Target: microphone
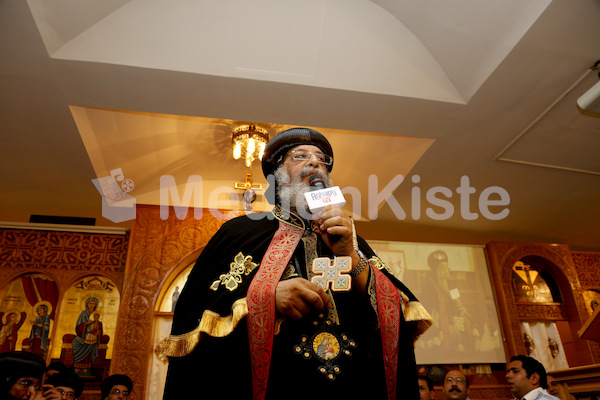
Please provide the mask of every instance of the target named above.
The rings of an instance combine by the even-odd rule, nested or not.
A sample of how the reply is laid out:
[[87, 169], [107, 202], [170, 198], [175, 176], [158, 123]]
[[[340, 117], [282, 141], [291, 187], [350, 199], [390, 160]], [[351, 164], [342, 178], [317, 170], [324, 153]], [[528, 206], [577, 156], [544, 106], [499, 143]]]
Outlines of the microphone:
[[328, 205], [338, 205], [342, 207], [347, 204], [339, 186], [331, 187], [327, 188], [321, 175], [314, 173], [309, 176], [309, 181], [310, 191], [305, 193], [304, 194], [308, 204], [309, 210], [314, 214], [319, 212], [324, 207]]
[[310, 191], [314, 191], [324, 189], [326, 188], [325, 182], [319, 174], [314, 173], [309, 176], [309, 181]]

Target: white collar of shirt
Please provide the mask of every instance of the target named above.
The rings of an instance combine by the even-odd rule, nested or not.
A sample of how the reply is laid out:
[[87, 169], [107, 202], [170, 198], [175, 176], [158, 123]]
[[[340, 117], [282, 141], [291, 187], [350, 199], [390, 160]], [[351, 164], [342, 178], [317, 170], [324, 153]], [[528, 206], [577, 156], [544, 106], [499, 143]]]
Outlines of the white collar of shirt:
[[532, 390], [526, 394], [520, 399], [512, 399], [515, 400], [534, 400], [538, 398], [542, 393], [546, 393], [545, 389], [541, 388], [543, 387], [539, 387], [537, 388]]

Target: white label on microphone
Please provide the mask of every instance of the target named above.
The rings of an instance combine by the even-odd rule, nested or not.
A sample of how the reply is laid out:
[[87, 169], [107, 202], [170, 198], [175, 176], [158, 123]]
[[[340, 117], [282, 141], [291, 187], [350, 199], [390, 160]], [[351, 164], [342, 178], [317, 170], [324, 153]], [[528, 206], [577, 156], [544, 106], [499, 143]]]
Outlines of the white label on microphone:
[[307, 201], [309, 208], [312, 213], [317, 213], [322, 208], [329, 205], [338, 205], [342, 208], [346, 203], [345, 199], [339, 186], [338, 186], [303, 193]]

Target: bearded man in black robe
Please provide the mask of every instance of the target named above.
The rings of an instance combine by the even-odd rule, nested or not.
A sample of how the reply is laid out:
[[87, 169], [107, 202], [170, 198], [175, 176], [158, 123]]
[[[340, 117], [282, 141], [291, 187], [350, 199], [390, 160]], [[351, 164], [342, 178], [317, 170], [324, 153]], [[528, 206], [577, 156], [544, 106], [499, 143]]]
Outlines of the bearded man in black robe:
[[[329, 175], [333, 167], [333, 149], [322, 133], [306, 128], [293, 128], [280, 133], [267, 144], [262, 162], [264, 176], [274, 175], [276, 183], [268, 188], [273, 194], [275, 206], [272, 212], [249, 214], [226, 222], [210, 241], [198, 259], [179, 298], [174, 314], [172, 331], [163, 351], [170, 361], [163, 399], [172, 400], [189, 397], [235, 399], [419, 399], [419, 394], [413, 342], [432, 324], [429, 315], [409, 290], [395, 278], [364, 240], [356, 235], [353, 220], [337, 206], [327, 206], [312, 215], [302, 193], [309, 191], [309, 178], [314, 174], [328, 186], [332, 185]], [[320, 272], [312, 269], [315, 259], [323, 265], [336, 265], [334, 259], [343, 260], [350, 271], [337, 277], [351, 281], [351, 290], [337, 292], [333, 286], [317, 284]]]

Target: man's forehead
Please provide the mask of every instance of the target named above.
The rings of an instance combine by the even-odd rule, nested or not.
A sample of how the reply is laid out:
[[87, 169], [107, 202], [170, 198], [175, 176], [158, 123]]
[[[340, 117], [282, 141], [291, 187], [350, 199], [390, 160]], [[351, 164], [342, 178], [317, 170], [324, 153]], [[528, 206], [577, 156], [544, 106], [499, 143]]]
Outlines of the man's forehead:
[[508, 364], [507, 369], [521, 369], [522, 367], [522, 362], [518, 360], [514, 361], [512, 361]]
[[73, 392], [73, 393], [75, 392], [74, 389], [70, 388], [71, 387], [61, 386], [56, 386], [56, 389], [59, 389], [65, 392]]
[[318, 147], [313, 145], [303, 144], [304, 145], [299, 145], [292, 148], [290, 151], [299, 150], [303, 150], [307, 151], [323, 153], [321, 149]]

